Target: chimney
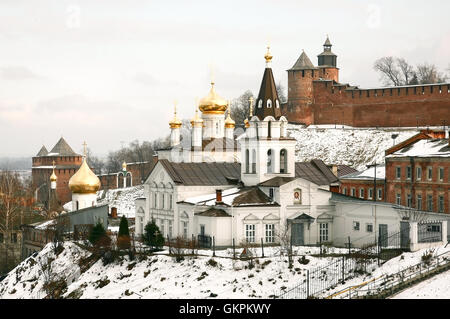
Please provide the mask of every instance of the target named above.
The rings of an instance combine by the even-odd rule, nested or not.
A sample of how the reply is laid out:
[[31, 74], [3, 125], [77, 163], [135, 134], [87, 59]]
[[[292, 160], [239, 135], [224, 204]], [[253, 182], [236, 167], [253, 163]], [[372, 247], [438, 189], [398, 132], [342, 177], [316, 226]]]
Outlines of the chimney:
[[217, 189], [216, 192], [216, 204], [218, 203], [222, 203], [222, 191], [221, 189]]
[[338, 166], [336, 165], [332, 165], [332, 171], [335, 176], [338, 177]]

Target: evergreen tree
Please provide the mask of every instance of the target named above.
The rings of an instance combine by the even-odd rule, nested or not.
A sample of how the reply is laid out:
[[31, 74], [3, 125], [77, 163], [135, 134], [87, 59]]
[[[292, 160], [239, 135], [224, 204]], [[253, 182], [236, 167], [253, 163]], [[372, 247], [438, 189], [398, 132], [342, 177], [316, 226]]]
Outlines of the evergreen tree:
[[130, 236], [129, 231], [128, 222], [127, 218], [123, 215], [120, 222], [118, 236], [117, 245], [119, 249], [129, 249], [131, 245], [130, 242]]
[[147, 223], [144, 230], [144, 234], [142, 236], [143, 243], [151, 247], [157, 248], [161, 248], [163, 246], [164, 242], [164, 238], [154, 220], [152, 219], [151, 221]]
[[129, 229], [128, 222], [127, 218], [123, 215], [120, 222], [118, 236], [129, 236]]
[[102, 237], [107, 236], [106, 231], [102, 224], [103, 223], [98, 222], [93, 228], [89, 236], [89, 240], [94, 246]]

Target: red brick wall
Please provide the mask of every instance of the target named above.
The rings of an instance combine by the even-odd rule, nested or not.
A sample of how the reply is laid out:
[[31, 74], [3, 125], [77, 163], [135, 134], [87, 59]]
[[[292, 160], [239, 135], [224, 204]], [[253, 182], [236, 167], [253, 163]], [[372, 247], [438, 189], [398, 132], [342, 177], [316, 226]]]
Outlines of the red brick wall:
[[345, 90], [348, 85], [333, 85], [331, 81], [316, 81], [310, 78], [311, 86], [306, 79], [302, 80], [288, 75], [288, 101], [285, 105], [284, 112], [290, 121], [308, 124], [343, 124], [358, 127], [390, 127], [401, 126], [406, 127], [443, 125], [443, 120], [447, 120], [446, 126], [450, 124], [450, 84], [440, 85], [416, 86], [397, 88], [358, 90]]
[[[374, 181], [346, 180], [340, 180], [341, 184], [339, 190], [340, 194], [344, 194], [344, 189], [346, 189], [346, 195], [351, 197], [351, 189], [353, 188], [355, 189], [355, 193], [354, 197], [360, 198], [360, 189], [364, 189], [364, 194], [363, 199], [369, 200], [373, 200], [373, 196], [371, 199], [369, 197], [369, 189], [374, 189]], [[377, 195], [377, 201], [385, 201], [385, 186], [384, 182], [377, 180], [376, 188], [382, 190], [381, 198], [380, 200]]]
[[[438, 213], [438, 202], [439, 196], [444, 196], [444, 213], [450, 213], [450, 158], [414, 158], [414, 163], [411, 163], [410, 158], [386, 158], [387, 202], [396, 203], [396, 194], [401, 194], [401, 205], [407, 206], [407, 194], [411, 194], [412, 207], [417, 208], [417, 195], [422, 195], [422, 210], [427, 210], [427, 195], [432, 195], [433, 209], [431, 210]], [[438, 171], [439, 166], [444, 168], [444, 172], [443, 181], [439, 180]], [[416, 169], [419, 165], [422, 169], [422, 175], [420, 180], [417, 180]], [[411, 179], [406, 179], [406, 167], [412, 166], [411, 175]], [[427, 168], [432, 166], [432, 179], [428, 181], [427, 174]], [[396, 167], [400, 167], [401, 171], [401, 175], [400, 179], [396, 179]]]
[[32, 157], [32, 178], [33, 188], [36, 189], [45, 182], [48, 186], [43, 186], [46, 190], [41, 189], [38, 193], [38, 200], [45, 203], [48, 199], [48, 195], [50, 188], [50, 177], [52, 173], [52, 168], [40, 168], [37, 166], [45, 166], [52, 167], [55, 160], [55, 173], [57, 176], [57, 185], [56, 192], [58, 200], [63, 204], [72, 200], [72, 195], [68, 185], [70, 179], [78, 169], [82, 162], [82, 156], [65, 156], [61, 157], [57, 156], [45, 156], [41, 157]]

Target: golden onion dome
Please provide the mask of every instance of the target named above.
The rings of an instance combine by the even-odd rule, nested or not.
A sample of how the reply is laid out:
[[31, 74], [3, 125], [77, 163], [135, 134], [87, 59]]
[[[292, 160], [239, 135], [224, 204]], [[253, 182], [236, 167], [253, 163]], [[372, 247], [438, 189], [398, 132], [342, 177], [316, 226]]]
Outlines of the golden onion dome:
[[183, 125], [182, 124], [181, 120], [177, 118], [176, 105], [176, 103], [175, 102], [174, 117], [169, 123], [170, 128], [179, 128]]
[[203, 119], [199, 116], [198, 111], [196, 108], [195, 113], [195, 114], [191, 121], [191, 125], [194, 127], [195, 126], [203, 126]]
[[93, 172], [89, 167], [86, 161], [86, 157], [85, 157], [80, 167], [76, 173], [70, 178], [69, 183], [69, 187], [73, 193], [86, 194], [95, 194], [99, 189], [101, 185], [99, 179]]
[[219, 114], [224, 114], [224, 113], [227, 109], [228, 103], [225, 99], [221, 98], [215, 91], [214, 86], [214, 82], [211, 82], [211, 88], [209, 93], [206, 97], [202, 98], [199, 102], [199, 109], [202, 113]]
[[57, 177], [54, 171], [54, 169], [50, 177], [50, 181], [52, 182], [56, 182], [57, 181]]
[[266, 59], [266, 64], [270, 63], [273, 57], [270, 53], [270, 46], [267, 46], [267, 51], [265, 55], [264, 54], [265, 61]]
[[122, 163], [122, 167], [123, 171], [126, 171], [127, 167], [127, 163], [125, 161]]
[[230, 113], [231, 112], [228, 112], [227, 117], [225, 120], [225, 128], [234, 128], [235, 126], [235, 121], [231, 118]]

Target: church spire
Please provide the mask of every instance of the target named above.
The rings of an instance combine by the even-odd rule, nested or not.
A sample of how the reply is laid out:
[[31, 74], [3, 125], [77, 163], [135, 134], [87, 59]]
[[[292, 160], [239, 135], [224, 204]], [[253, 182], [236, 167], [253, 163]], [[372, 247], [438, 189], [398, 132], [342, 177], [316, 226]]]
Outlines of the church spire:
[[272, 71], [270, 64], [273, 56], [271, 55], [269, 49], [271, 48], [268, 46], [268, 50], [264, 57], [266, 61], [266, 66], [260, 88], [258, 96], [256, 103], [254, 115], [256, 115], [261, 120], [268, 116], [272, 116], [277, 119], [281, 116], [281, 113], [279, 99]]

